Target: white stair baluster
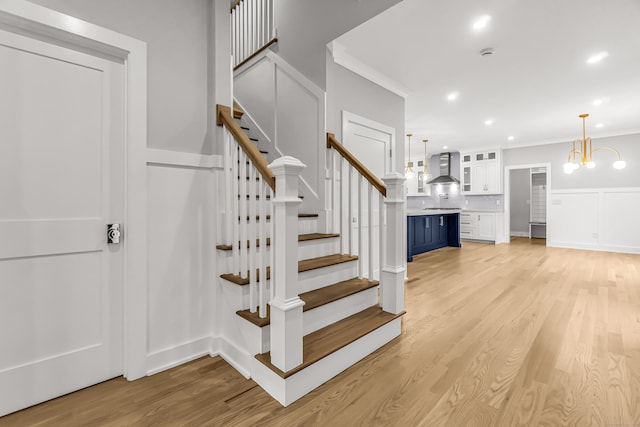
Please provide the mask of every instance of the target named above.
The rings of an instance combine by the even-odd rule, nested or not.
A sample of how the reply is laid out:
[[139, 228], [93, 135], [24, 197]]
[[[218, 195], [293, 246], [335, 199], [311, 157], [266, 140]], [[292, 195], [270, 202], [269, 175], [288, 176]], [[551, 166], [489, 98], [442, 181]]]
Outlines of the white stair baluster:
[[348, 198], [348, 236], [349, 234], [348, 243], [348, 254], [352, 255], [354, 254], [353, 233], [353, 176], [354, 172], [353, 168], [349, 163], [348, 168]]
[[[225, 188], [229, 189], [232, 188], [232, 184], [231, 157], [230, 153], [231, 147], [230, 134], [225, 130], [223, 131], [224, 139], [223, 141], [224, 177]], [[225, 194], [225, 229], [223, 232], [224, 243], [229, 244], [233, 242], [232, 237], [232, 214], [233, 196], [231, 191], [226, 191]]]
[[358, 181], [357, 196], [358, 208], [357, 206], [358, 214], [358, 224], [357, 228], [358, 238], [358, 278], [362, 279], [364, 275], [364, 263], [366, 256], [366, 251], [364, 247], [364, 243], [363, 216], [363, 201], [364, 193], [362, 189], [362, 184], [364, 179], [362, 175], [358, 174]]
[[266, 275], [267, 253], [266, 218], [267, 211], [266, 206], [267, 202], [266, 191], [266, 184], [263, 180], [262, 176], [259, 173], [259, 204], [260, 210], [259, 214], [260, 218], [259, 223], [259, 276], [258, 289], [259, 315], [261, 318], [265, 318], [267, 313], [266, 312], [267, 290], [266, 286], [267, 282]]
[[[274, 255], [275, 251], [273, 250], [276, 239], [276, 234], [274, 216], [274, 211], [273, 200], [275, 196], [275, 192], [269, 187], [266, 192], [270, 195], [269, 212], [270, 219], [269, 224], [270, 250], [269, 265], [270, 265], [269, 294], [269, 300], [272, 300], [274, 297], [274, 287], [276, 272], [274, 259]], [[266, 274], [266, 268], [265, 271]]]
[[249, 212], [248, 237], [249, 280], [250, 304], [250, 311], [255, 313], [258, 304], [257, 295], [257, 281], [256, 272], [257, 268], [256, 255], [256, 237], [257, 239], [256, 224], [257, 209], [256, 202], [256, 188], [255, 184], [256, 180], [256, 169], [251, 163], [249, 166], [248, 198]]
[[239, 248], [241, 216], [240, 209], [241, 204], [238, 175], [240, 175], [239, 164], [240, 159], [238, 146], [232, 143], [232, 152], [233, 156], [232, 161], [232, 188], [233, 221], [232, 235], [233, 237], [230, 243], [232, 246], [233, 274], [239, 275], [241, 274], [240, 263], [240, 246]]
[[244, 278], [247, 277], [248, 269], [248, 264], [246, 244], [248, 236], [247, 235], [247, 226], [248, 216], [246, 195], [247, 197], [247, 167], [246, 165], [247, 159], [244, 151], [240, 150], [240, 156], [239, 154], [240, 162], [239, 166], [240, 176], [239, 180], [240, 194], [240, 239], [239, 243], [240, 257], [240, 276]]
[[379, 253], [378, 255], [379, 259], [378, 268], [379, 266], [378, 275], [378, 280], [380, 280], [381, 275], [385, 260], [384, 261], [385, 229], [385, 219], [384, 198], [382, 194], [378, 192], [378, 197], [379, 235], [379, 242], [378, 247]]
[[373, 201], [374, 197], [374, 189], [372, 185], [368, 183], [367, 187], [368, 221], [368, 255], [367, 259], [368, 263], [368, 280], [370, 281], [374, 280], [374, 249], [375, 245], [374, 238], [373, 209], [374, 205]]

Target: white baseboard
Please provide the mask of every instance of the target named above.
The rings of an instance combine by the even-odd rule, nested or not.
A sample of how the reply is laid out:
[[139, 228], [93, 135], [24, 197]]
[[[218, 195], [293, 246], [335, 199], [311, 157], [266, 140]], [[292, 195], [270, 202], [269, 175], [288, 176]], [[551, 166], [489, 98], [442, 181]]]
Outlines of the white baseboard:
[[147, 369], [147, 375], [152, 375], [157, 373], [174, 367], [211, 353], [212, 337], [203, 337], [148, 354], [146, 363]]
[[222, 336], [213, 338], [210, 356], [220, 356], [228, 363], [247, 379], [251, 378], [251, 362], [253, 357]]
[[569, 242], [557, 241], [551, 240], [547, 240], [547, 247], [553, 247], [570, 249], [587, 250], [595, 251], [612, 252], [634, 254], [640, 254], [640, 247], [634, 247], [618, 246], [608, 245], [588, 244]]
[[529, 237], [529, 233], [527, 232], [525, 232], [511, 231], [510, 234], [511, 237]]

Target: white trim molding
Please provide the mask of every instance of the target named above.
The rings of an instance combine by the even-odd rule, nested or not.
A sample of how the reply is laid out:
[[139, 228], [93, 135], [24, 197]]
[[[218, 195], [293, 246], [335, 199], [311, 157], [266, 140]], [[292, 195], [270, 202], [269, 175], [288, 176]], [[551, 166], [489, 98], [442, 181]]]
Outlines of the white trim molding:
[[[541, 167], [546, 168], [546, 199], [547, 197], [546, 214], [547, 222], [550, 222], [549, 210], [551, 191], [551, 163], [535, 163], [531, 164], [510, 165], [504, 167], [503, 181], [504, 197], [504, 209], [503, 232], [504, 239], [503, 243], [510, 243], [510, 237], [516, 235], [510, 231], [510, 174], [511, 170], [540, 168]], [[549, 241], [547, 238], [547, 245], [549, 245]]]
[[0, 0], [0, 28], [36, 38], [93, 55], [122, 61], [125, 68], [125, 196], [125, 222], [126, 236], [123, 240], [125, 258], [124, 265], [124, 375], [129, 381], [147, 375], [147, 189], [146, 153], [147, 137], [147, 45], [142, 41], [23, 0]]
[[146, 151], [147, 164], [154, 165], [160, 165], [184, 167], [208, 169], [223, 169], [223, 159], [222, 155], [205, 155], [193, 153], [148, 148]]
[[407, 99], [409, 95], [409, 89], [400, 83], [373, 68], [347, 53], [344, 46], [335, 41], [331, 41], [327, 46], [332, 56], [333, 61], [337, 64], [386, 89], [402, 98]]

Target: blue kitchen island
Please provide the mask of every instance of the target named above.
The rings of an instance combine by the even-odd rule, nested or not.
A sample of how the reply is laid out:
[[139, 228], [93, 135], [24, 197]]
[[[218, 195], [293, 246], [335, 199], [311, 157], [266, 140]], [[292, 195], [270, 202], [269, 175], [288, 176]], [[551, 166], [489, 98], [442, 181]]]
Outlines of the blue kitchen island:
[[427, 209], [423, 210], [407, 210], [407, 262], [413, 262], [413, 256], [419, 254], [447, 246], [461, 247], [460, 236], [460, 209]]

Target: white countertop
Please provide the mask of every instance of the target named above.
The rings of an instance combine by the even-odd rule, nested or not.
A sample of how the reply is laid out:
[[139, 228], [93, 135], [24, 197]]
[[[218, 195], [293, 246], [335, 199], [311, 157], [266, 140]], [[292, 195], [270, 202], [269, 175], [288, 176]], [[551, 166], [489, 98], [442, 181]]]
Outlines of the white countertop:
[[409, 216], [418, 216], [431, 215], [435, 215], [452, 214], [459, 213], [462, 211], [459, 209], [407, 209], [406, 213], [408, 217]]
[[462, 212], [485, 212], [502, 213], [503, 211], [503, 209], [463, 209]]

